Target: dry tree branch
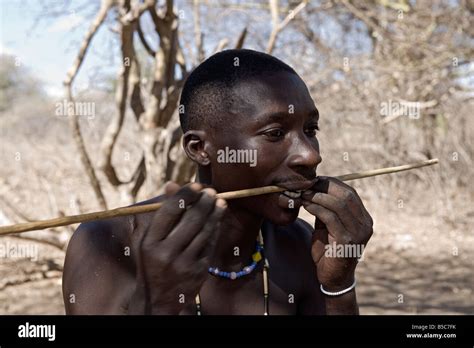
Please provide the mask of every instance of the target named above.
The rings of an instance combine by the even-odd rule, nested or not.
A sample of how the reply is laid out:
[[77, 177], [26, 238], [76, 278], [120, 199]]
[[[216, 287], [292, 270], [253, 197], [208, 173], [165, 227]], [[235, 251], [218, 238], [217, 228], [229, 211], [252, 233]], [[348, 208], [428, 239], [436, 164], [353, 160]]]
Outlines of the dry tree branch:
[[134, 114], [137, 121], [139, 121], [142, 115], [145, 111], [142, 100], [141, 93], [141, 83], [140, 66], [138, 58], [135, 54], [130, 71], [129, 82], [131, 87], [130, 106]]
[[79, 50], [79, 52], [73, 64], [67, 73], [67, 76], [63, 84], [67, 86], [71, 86], [74, 80], [77, 75], [78, 71], [82, 64], [85, 56], [92, 40], [97, 31], [104, 21], [109, 10], [113, 4], [113, 0], [102, 0], [102, 3], [98, 13], [91, 26], [86, 34]]
[[365, 11], [358, 8], [348, 0], [339, 0], [342, 5], [347, 8], [351, 14], [360, 20], [365, 23], [372, 35], [376, 39], [380, 39], [383, 37], [391, 38], [389, 39], [395, 41], [402, 43], [405, 41], [405, 38], [396, 34], [397, 33], [392, 33], [387, 29], [378, 24], [378, 20], [376, 19], [375, 14], [370, 14], [365, 13]]
[[178, 38], [178, 43], [176, 61], [180, 67], [182, 76], [186, 76], [187, 75], [186, 60], [181, 46]]
[[156, 128], [160, 123], [160, 107], [162, 100], [163, 88], [169, 85], [168, 77], [170, 73], [165, 70], [169, 65], [169, 53], [172, 47], [171, 43], [172, 35], [172, 26], [175, 19], [173, 15], [169, 15], [167, 10], [167, 15], [172, 17], [167, 17], [163, 18], [159, 16], [154, 7], [150, 7], [149, 11], [155, 27], [156, 32], [160, 38], [160, 49], [156, 51], [153, 82], [151, 86], [150, 96], [143, 119], [140, 121], [144, 131]]
[[221, 51], [228, 45], [229, 41], [227, 38], [224, 38], [220, 40], [216, 46], [213, 52], [216, 53]]
[[348, 0], [340, 0], [340, 1], [355, 17], [359, 19], [363, 22], [371, 29], [373, 33], [382, 34], [387, 34], [386, 30], [382, 27], [373, 22], [371, 18], [364, 13], [365, 12], [359, 9], [355, 6]]
[[126, 191], [134, 200], [146, 177], [146, 169], [144, 156], [140, 161], [134, 173], [128, 181], [123, 181], [119, 179], [115, 168], [112, 163], [112, 156], [116, 143], [124, 122], [128, 102], [130, 96], [130, 106], [138, 122], [141, 117], [146, 111], [141, 98], [141, 88], [140, 65], [135, 51], [133, 38], [135, 29], [137, 30], [140, 40], [149, 54], [156, 56], [157, 52], [153, 51], [147, 42], [140, 25], [140, 16], [147, 10], [153, 11], [157, 1], [149, 0], [137, 6], [132, 7], [128, 4], [122, 9], [125, 14], [119, 20], [120, 26], [119, 30], [121, 41], [122, 66], [119, 75], [116, 97], [117, 113], [105, 132], [101, 146], [101, 153], [100, 166], [110, 183], [115, 187], [127, 184]]
[[200, 1], [198, 0], [193, 0], [193, 7], [194, 29], [194, 33], [197, 51], [197, 60], [195, 63], [196, 65], [200, 63], [200, 62], [204, 60], [205, 55], [203, 47], [203, 34], [201, 29], [200, 6]]
[[[107, 204], [101, 188], [100, 184], [96, 175], [90, 159], [87, 153], [84, 142], [83, 138], [77, 118], [74, 116], [68, 115], [72, 118], [70, 119], [71, 124], [73, 133], [73, 137], [75, 141], [79, 151], [79, 156], [82, 163], [88, 176], [93, 189], [99, 204], [103, 209], [107, 209]], [[74, 102], [72, 95], [69, 90], [68, 94], [68, 102]]]
[[[435, 106], [439, 103], [438, 102], [437, 100], [432, 100], [424, 102], [412, 102], [401, 100], [400, 103], [403, 106], [411, 107], [409, 106], [415, 107], [421, 109], [430, 108]], [[392, 115], [385, 117], [381, 123], [381, 124], [385, 125], [395, 120], [404, 115], [406, 114], [404, 113], [402, 109], [401, 111]]]
[[[66, 97], [69, 103], [74, 103], [74, 99], [72, 93], [72, 84], [83, 62], [88, 49], [93, 38], [99, 28], [103, 23], [109, 10], [113, 4], [113, 0], [103, 0], [99, 11], [84, 38], [75, 61], [69, 70], [66, 78], [63, 83], [66, 89]], [[68, 112], [73, 133], [73, 137], [78, 148], [80, 158], [86, 172], [99, 204], [103, 209], [107, 209], [107, 204], [97, 177], [86, 149], [78, 120], [76, 116], [69, 113], [69, 107]]]
[[131, 6], [129, 11], [127, 11], [127, 9], [130, 5], [129, 0], [128, 3], [124, 4], [124, 8], [126, 12], [126, 14], [120, 18], [120, 22], [125, 25], [130, 24], [135, 22], [139, 19], [142, 14], [151, 8], [154, 8], [156, 4], [156, 0], [145, 0], [144, 2], [137, 5], [137, 6], [132, 7]]
[[[270, 10], [270, 7], [268, 3], [250, 2], [247, 3], [243, 2], [238, 3], [234, 1], [234, 3], [228, 3], [224, 1], [216, 1], [211, 5], [217, 7], [221, 7], [225, 9], [242, 11], [246, 12], [247, 11], [259, 10], [266, 11]], [[285, 7], [281, 6], [278, 11], [281, 13], [287, 13], [291, 10], [286, 5]]]
[[117, 113], [105, 132], [101, 145], [101, 156], [99, 166], [113, 186], [118, 186], [124, 183], [118, 177], [112, 162], [112, 158], [113, 150], [124, 121], [127, 105], [129, 86], [129, 77], [132, 64], [137, 64], [133, 44], [133, 40], [134, 28], [132, 24], [125, 20], [121, 20], [120, 28], [122, 63], [121, 70], [119, 75], [118, 84], [116, 95]]
[[[53, 246], [63, 251], [64, 251], [64, 245], [47, 239], [36, 237], [26, 236], [19, 234], [20, 235], [15, 235], [9, 236], [17, 238], [30, 241], [48, 245]], [[34, 219], [26, 215], [22, 212], [18, 210], [15, 206], [11, 204], [9, 200], [0, 197], [4, 205], [8, 207], [14, 215], [24, 221], [31, 222], [35, 221]], [[9, 218], [13, 220], [13, 221], [18, 220], [9, 215], [11, 214], [7, 214]], [[52, 230], [56, 231], [55, 229]]]
[[150, 56], [155, 57], [156, 53], [157, 52], [153, 50], [147, 41], [140, 24], [140, 19], [138, 19], [137, 22], [137, 32], [140, 40], [145, 49], [149, 54]]
[[267, 46], [266, 52], [270, 54], [272, 53], [279, 33], [295, 18], [295, 16], [305, 8], [309, 0], [304, 0], [297, 6], [286, 16], [284, 20], [279, 23], [279, 13], [278, 0], [270, 0], [270, 7], [272, 15], [272, 30]]
[[245, 27], [240, 34], [238, 38], [234, 47], [236, 49], [241, 49], [243, 47], [244, 43], [247, 33], [247, 27]]

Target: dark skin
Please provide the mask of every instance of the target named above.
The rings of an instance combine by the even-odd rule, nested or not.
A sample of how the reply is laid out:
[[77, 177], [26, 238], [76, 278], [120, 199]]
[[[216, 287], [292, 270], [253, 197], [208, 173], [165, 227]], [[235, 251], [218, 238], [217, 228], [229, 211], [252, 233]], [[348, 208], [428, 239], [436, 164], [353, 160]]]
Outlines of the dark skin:
[[[163, 207], [156, 212], [93, 222], [80, 225], [69, 245], [64, 268], [63, 294], [68, 314], [195, 314], [194, 295], [200, 294], [203, 314], [263, 314], [262, 261], [251, 274], [235, 280], [224, 279], [208, 274], [209, 265], [227, 271], [238, 271], [249, 264], [259, 230], [262, 229], [265, 242], [265, 254], [269, 262], [270, 314], [358, 314], [355, 290], [336, 297], [328, 297], [320, 292], [320, 283], [327, 291], [337, 291], [347, 288], [353, 283], [358, 259], [349, 257], [326, 257], [324, 246], [329, 243], [366, 245], [372, 234], [372, 220], [354, 189], [334, 178], [316, 176], [316, 170], [321, 160], [316, 132], [319, 114], [304, 83], [297, 75], [282, 72], [241, 82], [235, 89], [237, 100], [231, 111], [232, 122], [218, 129], [189, 130], [184, 137], [184, 148], [187, 154], [199, 167], [198, 182], [181, 187], [171, 182], [166, 186], [165, 195], [150, 201], [165, 201]], [[299, 199], [278, 193], [227, 201], [215, 197], [215, 193], [276, 184], [292, 191], [305, 191]], [[253, 168], [247, 163], [235, 164], [217, 163], [217, 151], [226, 147], [233, 149], [257, 149], [257, 165]], [[300, 206], [316, 217], [313, 227], [297, 218]]]

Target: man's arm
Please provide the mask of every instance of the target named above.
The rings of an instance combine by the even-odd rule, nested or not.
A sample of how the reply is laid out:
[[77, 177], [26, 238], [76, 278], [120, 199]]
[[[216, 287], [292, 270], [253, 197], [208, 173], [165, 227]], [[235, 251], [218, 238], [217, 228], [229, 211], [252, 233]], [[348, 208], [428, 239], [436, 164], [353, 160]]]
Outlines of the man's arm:
[[326, 314], [331, 315], [359, 315], [359, 308], [357, 302], [356, 296], [356, 292], [355, 288], [349, 292], [342, 295], [333, 297], [324, 295], [325, 297], [325, 302]]
[[224, 200], [216, 197], [216, 191], [196, 183], [190, 184], [183, 187], [170, 182], [165, 188], [166, 200], [159, 211], [151, 213], [149, 221], [142, 221], [136, 226], [125, 218], [109, 219], [81, 225], [74, 235], [68, 248], [63, 279], [63, 293], [67, 314], [179, 314], [186, 305], [180, 301], [180, 297], [194, 298], [208, 274], [207, 270], [220, 232], [220, 222], [228, 206]]
[[[317, 274], [317, 269], [315, 264], [312, 261], [306, 272], [307, 274], [305, 281], [306, 294], [298, 307], [298, 312], [303, 315], [359, 315], [359, 309], [356, 297], [356, 289], [342, 295], [333, 297], [325, 295], [320, 291], [320, 285]], [[297, 225], [301, 230], [305, 249], [310, 253], [312, 245], [312, 237], [314, 230], [312, 226], [304, 220], [298, 219], [297, 221]], [[336, 291], [342, 289], [326, 289], [330, 291]], [[347, 289], [352, 283], [346, 286]]]
[[[303, 195], [303, 206], [310, 213], [316, 217], [312, 242], [311, 253], [317, 269], [318, 280], [326, 292], [335, 293], [348, 289], [345, 294], [335, 296], [324, 294], [327, 314], [358, 314], [355, 290], [351, 289], [355, 281], [355, 271], [362, 252], [373, 233], [373, 221], [356, 191], [336, 178], [321, 177], [311, 190], [306, 191]], [[340, 256], [338, 249], [343, 251]]]
[[303, 315], [359, 315], [359, 308], [357, 302], [355, 289], [342, 295], [334, 297], [327, 296], [321, 293], [319, 285], [316, 281], [309, 291], [307, 296], [303, 300], [299, 306], [299, 312]]
[[135, 279], [133, 262], [120, 241], [124, 233], [124, 224], [110, 222], [106, 220], [91, 223], [81, 224], [72, 237], [68, 247], [65, 261], [63, 277], [63, 296], [66, 310], [66, 314], [123, 314], [127, 313], [128, 302], [135, 290]]

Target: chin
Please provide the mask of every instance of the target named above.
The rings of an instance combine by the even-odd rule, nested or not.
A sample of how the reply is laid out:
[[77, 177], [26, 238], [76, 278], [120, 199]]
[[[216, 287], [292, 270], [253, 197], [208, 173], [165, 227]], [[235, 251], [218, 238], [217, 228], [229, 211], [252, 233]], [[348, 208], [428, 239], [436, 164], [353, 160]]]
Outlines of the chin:
[[275, 225], [282, 226], [291, 224], [298, 218], [300, 207], [291, 208], [285, 208], [279, 205], [279, 193], [275, 194], [270, 194], [265, 196], [243, 198], [237, 203], [241, 207], [261, 217]]
[[286, 209], [278, 207], [278, 208], [273, 210], [268, 214], [264, 214], [264, 218], [272, 223], [272, 224], [280, 226], [288, 225], [294, 222], [298, 217], [299, 212], [299, 208], [291, 209]]

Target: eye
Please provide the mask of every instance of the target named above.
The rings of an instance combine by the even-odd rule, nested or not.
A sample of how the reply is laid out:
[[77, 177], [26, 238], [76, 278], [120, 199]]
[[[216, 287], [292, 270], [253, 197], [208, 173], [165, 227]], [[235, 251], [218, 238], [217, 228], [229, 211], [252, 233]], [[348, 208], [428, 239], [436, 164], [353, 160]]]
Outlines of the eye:
[[277, 140], [283, 137], [284, 135], [284, 131], [281, 129], [273, 129], [266, 131], [264, 134], [272, 140]]

